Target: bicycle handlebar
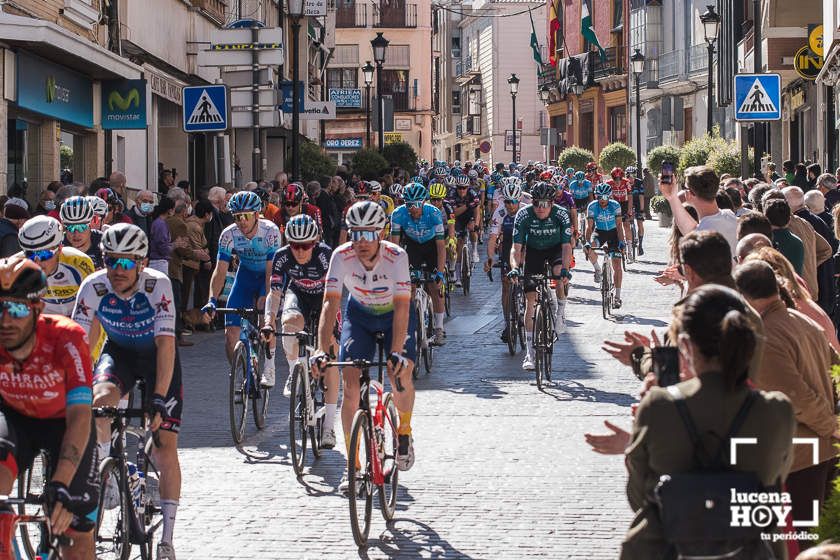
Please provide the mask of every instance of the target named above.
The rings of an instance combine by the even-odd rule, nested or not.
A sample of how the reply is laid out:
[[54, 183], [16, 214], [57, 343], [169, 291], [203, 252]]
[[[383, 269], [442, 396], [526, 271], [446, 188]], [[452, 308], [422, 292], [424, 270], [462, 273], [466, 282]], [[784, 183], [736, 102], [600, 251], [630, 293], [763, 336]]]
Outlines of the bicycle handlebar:
[[93, 407], [93, 413], [95, 417], [126, 418], [142, 418], [146, 416], [146, 411], [139, 409], [122, 409], [115, 406], [103, 406], [101, 407]]
[[216, 308], [215, 311], [217, 313], [231, 313], [236, 314], [241, 316], [257, 314], [257, 315], [261, 312], [254, 308]]

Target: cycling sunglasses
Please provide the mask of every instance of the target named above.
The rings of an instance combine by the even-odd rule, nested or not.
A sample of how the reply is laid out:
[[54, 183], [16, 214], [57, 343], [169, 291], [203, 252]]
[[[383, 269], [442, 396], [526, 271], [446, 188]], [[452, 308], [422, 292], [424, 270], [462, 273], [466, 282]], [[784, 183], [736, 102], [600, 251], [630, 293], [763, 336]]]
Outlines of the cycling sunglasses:
[[64, 226], [68, 233], [82, 233], [90, 229], [90, 224], [71, 224]]
[[120, 267], [124, 270], [131, 270], [135, 268], [138, 263], [135, 259], [125, 258], [110, 257], [106, 256], [103, 260], [105, 265], [110, 269], [115, 270]]
[[351, 241], [358, 241], [362, 240], [370, 242], [377, 240], [379, 237], [379, 232], [374, 230], [351, 230], [349, 233]]
[[540, 208], [543, 209], [551, 207], [553, 203], [549, 200], [538, 200], [533, 203], [536, 208]]
[[254, 214], [254, 212], [239, 212], [241, 213], [236, 213], [232, 214], [233, 217], [235, 221], [243, 221]]
[[292, 250], [298, 250], [305, 251], [311, 249], [315, 246], [315, 242], [299, 243], [290, 242], [289, 245]]
[[519, 203], [519, 200], [517, 199], [505, 199], [504, 202], [506, 204], [515, 204]]
[[24, 255], [29, 259], [35, 261], [35, 260], [44, 261], [51, 259], [56, 255], [56, 251], [52, 250], [27, 250]]
[[11, 318], [20, 319], [28, 317], [31, 312], [31, 308], [30, 303], [10, 301], [0, 301], [0, 316], [1, 318], [3, 313], [8, 313]]
[[406, 202], [406, 207], [409, 208], [421, 208], [425, 205], [423, 201], [418, 201], [420, 202]]

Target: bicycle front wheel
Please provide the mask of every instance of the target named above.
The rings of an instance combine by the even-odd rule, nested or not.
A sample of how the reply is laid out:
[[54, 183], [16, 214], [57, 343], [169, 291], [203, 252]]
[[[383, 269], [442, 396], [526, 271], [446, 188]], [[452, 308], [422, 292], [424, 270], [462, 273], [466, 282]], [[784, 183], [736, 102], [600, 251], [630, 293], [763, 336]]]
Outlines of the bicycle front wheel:
[[610, 277], [611, 273], [611, 269], [606, 268], [612, 266], [612, 264], [609, 260], [605, 259], [601, 282], [602, 309], [603, 319], [609, 319], [611, 310], [611, 281]]
[[426, 306], [425, 329], [426, 342], [422, 356], [425, 370], [427, 374], [431, 373], [433, 362], [433, 357], [434, 347], [431, 342], [431, 337], [434, 330], [434, 312], [430, 298], [428, 298]]
[[516, 303], [516, 292], [511, 286], [508, 299], [508, 316], [506, 322], [507, 343], [509, 354], [512, 356], [516, 354], [516, 349], [518, 333], [518, 311]]
[[541, 390], [543, 385], [543, 376], [545, 364], [546, 329], [545, 324], [545, 311], [542, 305], [538, 304], [535, 311], [533, 345], [534, 343], [534, 355], [535, 375], [537, 387]]
[[525, 300], [524, 291], [520, 288], [516, 290], [516, 298], [517, 305], [516, 310], [517, 324], [518, 338], [519, 336], [520, 351], [524, 351], [526, 348], [526, 331], [524, 315], [525, 313]]
[[[44, 453], [39, 453], [35, 458], [31, 467], [25, 471], [19, 473], [17, 481], [17, 496], [22, 499], [33, 493], [38, 494], [42, 492], [47, 481], [47, 462]], [[23, 550], [28, 560], [36, 560], [36, 555], [41, 539], [41, 533], [40, 526], [22, 523], [18, 527]], [[30, 514], [37, 514], [39, 506], [22, 504], [18, 506], [19, 514], [23, 515]]]
[[392, 395], [387, 392], [383, 398], [385, 412], [382, 426], [378, 426], [376, 430], [382, 430], [382, 436], [381, 441], [382, 449], [378, 450], [381, 458], [381, 468], [385, 484], [379, 487], [379, 498], [383, 517], [387, 521], [392, 520], [395, 513], [398, 487], [398, 476], [399, 472], [397, 464], [398, 444], [398, 427], [399, 419]]
[[471, 256], [469, 253], [469, 249], [465, 242], [461, 255], [461, 278], [464, 295], [468, 297], [470, 290], [470, 286], [471, 266], [470, 262]]
[[[264, 429], [270, 394], [270, 390], [258, 385], [255, 389], [255, 396], [252, 401], [253, 414], [256, 427], [260, 430]], [[265, 349], [263, 346], [260, 350], [259, 368], [258, 371], [262, 372], [264, 367], [265, 355]], [[254, 378], [255, 380], [261, 377], [255, 373]]]
[[[99, 499], [96, 532], [95, 538], [96, 558], [102, 560], [129, 560], [132, 546], [130, 538], [130, 516], [134, 515], [123, 476], [121, 464], [116, 458], [109, 457], [102, 462], [99, 469], [101, 488]], [[117, 494], [110, 493], [106, 490], [109, 484], [113, 485], [116, 480]]]
[[373, 501], [371, 463], [372, 459], [370, 435], [368, 430], [369, 420], [368, 412], [364, 410], [357, 410], [352, 426], [348, 460], [349, 506], [351, 527], [356, 544], [360, 547], [365, 547], [369, 533]]
[[[310, 438], [311, 448], [314, 459], [319, 459], [321, 454], [320, 448], [321, 444], [321, 439], [323, 432], [323, 416], [316, 419], [314, 426], [308, 426]], [[310, 389], [309, 393], [312, 398], [312, 406], [313, 412], [317, 414], [320, 408], [324, 407], [323, 397], [318, 398], [319, 381], [311, 377], [311, 370], [309, 377]]]
[[230, 376], [230, 390], [229, 401], [231, 433], [235, 444], [240, 444], [244, 439], [247, 415], [250, 396], [247, 382], [249, 365], [248, 352], [241, 340], [235, 347]]
[[302, 475], [309, 433], [307, 423], [307, 400], [304, 382], [304, 373], [303, 366], [298, 362], [292, 372], [291, 394], [289, 402], [290, 406], [289, 419], [289, 444], [293, 469], [298, 478]]
[[424, 342], [424, 322], [422, 314], [422, 310], [419, 304], [415, 303], [416, 328], [415, 329], [415, 357], [414, 366], [412, 372], [412, 376], [414, 380], [418, 379], [420, 372], [421, 365], [420, 365]]

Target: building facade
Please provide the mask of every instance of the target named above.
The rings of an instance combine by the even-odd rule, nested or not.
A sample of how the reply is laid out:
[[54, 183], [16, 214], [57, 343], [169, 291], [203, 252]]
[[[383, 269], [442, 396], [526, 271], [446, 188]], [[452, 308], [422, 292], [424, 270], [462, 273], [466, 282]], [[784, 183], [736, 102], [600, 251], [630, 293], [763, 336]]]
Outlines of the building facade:
[[459, 25], [463, 6], [459, 1], [435, 7], [432, 15], [433, 21], [433, 33], [432, 38], [433, 58], [432, 73], [433, 71], [432, 92], [434, 110], [433, 155], [434, 159], [450, 162], [454, 161], [454, 147], [456, 143], [456, 126], [461, 125], [462, 109], [461, 88], [457, 81], [458, 73], [462, 68], [461, 31]]
[[823, 93], [826, 104], [825, 129], [824, 141], [825, 169], [833, 171], [840, 163], [840, 4], [834, 0], [823, 0], [823, 48], [824, 64], [818, 77], [817, 84], [825, 88]]

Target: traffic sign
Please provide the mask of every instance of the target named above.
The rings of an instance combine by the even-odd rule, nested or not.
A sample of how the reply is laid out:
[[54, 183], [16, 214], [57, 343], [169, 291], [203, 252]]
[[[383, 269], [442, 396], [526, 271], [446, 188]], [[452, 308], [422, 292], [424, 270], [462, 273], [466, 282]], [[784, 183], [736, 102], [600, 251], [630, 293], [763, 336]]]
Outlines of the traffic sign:
[[736, 121], [768, 121], [781, 119], [781, 79], [779, 74], [737, 74], [735, 78], [735, 97]]
[[283, 48], [268, 50], [203, 50], [198, 52], [198, 66], [248, 66], [252, 65], [254, 51], [257, 55], [257, 64], [263, 66], [271, 66], [282, 65], [284, 61]]
[[183, 131], [188, 132], [200, 132], [223, 131], [228, 128], [227, 90], [225, 85], [208, 85], [208, 86], [183, 87], [182, 101], [183, 109]]

